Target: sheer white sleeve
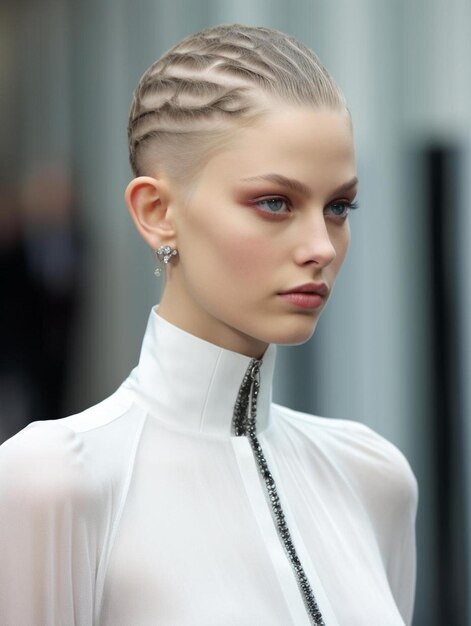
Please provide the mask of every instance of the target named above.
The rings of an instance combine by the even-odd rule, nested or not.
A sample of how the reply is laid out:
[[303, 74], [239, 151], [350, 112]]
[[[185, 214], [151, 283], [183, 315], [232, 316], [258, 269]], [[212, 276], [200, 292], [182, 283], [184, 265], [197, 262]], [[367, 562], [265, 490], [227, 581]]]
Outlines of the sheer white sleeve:
[[4, 626], [91, 626], [93, 622], [94, 582], [98, 560], [100, 523], [99, 504], [103, 494], [99, 485], [86, 467], [80, 436], [65, 426], [52, 422], [34, 422], [0, 446], [0, 623]]
[[397, 473], [392, 481], [390, 497], [392, 505], [389, 519], [384, 522], [389, 526], [391, 534], [387, 572], [393, 594], [400, 612], [407, 626], [412, 624], [416, 583], [416, 536], [415, 527], [418, 502], [418, 488], [416, 479], [404, 457], [402, 462], [397, 468]]
[[362, 423], [358, 426], [357, 453], [362, 457], [349, 478], [358, 481], [357, 488], [362, 495], [375, 529], [377, 543], [385, 565], [385, 570], [391, 591], [404, 622], [408, 626], [412, 625], [416, 579], [416, 543], [415, 526], [418, 502], [418, 485], [414, 474], [405, 456], [396, 446]]

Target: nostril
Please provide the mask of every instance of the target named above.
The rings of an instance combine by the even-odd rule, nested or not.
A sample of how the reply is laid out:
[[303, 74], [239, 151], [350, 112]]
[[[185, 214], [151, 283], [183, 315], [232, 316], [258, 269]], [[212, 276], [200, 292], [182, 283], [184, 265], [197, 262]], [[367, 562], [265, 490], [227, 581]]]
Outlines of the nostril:
[[296, 262], [300, 265], [304, 265], [310, 263], [314, 263], [318, 265], [326, 265], [334, 260], [337, 254], [335, 248], [332, 246], [308, 246], [306, 245], [297, 249], [294, 255]]

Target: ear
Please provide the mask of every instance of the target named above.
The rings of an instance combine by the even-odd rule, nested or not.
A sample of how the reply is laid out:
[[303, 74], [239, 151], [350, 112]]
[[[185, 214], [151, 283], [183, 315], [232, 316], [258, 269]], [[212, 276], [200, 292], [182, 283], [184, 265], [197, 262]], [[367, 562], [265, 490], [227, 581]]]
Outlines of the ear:
[[139, 176], [130, 181], [125, 191], [125, 200], [128, 210], [135, 225], [142, 238], [155, 250], [161, 245], [166, 244], [176, 247], [175, 236], [175, 230], [171, 218], [172, 211], [169, 205], [169, 190], [165, 180], [146, 176]]

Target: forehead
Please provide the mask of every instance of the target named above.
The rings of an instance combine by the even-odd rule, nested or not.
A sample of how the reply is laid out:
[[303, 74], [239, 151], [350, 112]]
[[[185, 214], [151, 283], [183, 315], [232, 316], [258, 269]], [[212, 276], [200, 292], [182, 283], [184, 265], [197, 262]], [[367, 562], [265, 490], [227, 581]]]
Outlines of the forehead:
[[304, 107], [280, 106], [271, 110], [251, 127], [241, 129], [235, 136], [230, 145], [208, 162], [205, 174], [226, 180], [239, 180], [245, 177], [250, 178], [269, 172], [278, 172], [286, 176], [293, 176], [315, 185], [338, 185], [355, 176], [355, 164], [353, 135], [350, 117], [346, 110], [317, 109]]

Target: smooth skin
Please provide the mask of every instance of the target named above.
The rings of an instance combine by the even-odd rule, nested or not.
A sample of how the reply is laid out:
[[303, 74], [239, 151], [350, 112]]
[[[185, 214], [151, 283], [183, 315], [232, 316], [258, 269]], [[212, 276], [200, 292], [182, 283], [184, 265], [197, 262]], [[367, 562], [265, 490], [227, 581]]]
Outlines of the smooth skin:
[[[279, 293], [308, 282], [326, 283], [331, 291], [349, 246], [348, 204], [354, 200], [357, 188], [355, 183], [339, 193], [339, 188], [355, 179], [355, 159], [351, 121], [347, 110], [318, 109], [277, 104], [254, 126], [241, 129], [230, 147], [212, 157], [201, 171], [191, 193], [190, 201], [184, 204], [169, 179], [162, 175], [137, 177], [130, 182], [125, 193], [127, 207], [140, 234], [153, 250], [166, 243], [179, 251], [167, 266], [166, 281], [158, 312], [166, 320], [194, 335], [221, 347], [260, 359], [269, 343], [297, 345], [306, 342], [312, 335], [325, 304], [315, 309], [302, 309], [282, 298]], [[300, 181], [309, 191], [305, 194], [277, 182], [240, 180], [273, 173]]]

